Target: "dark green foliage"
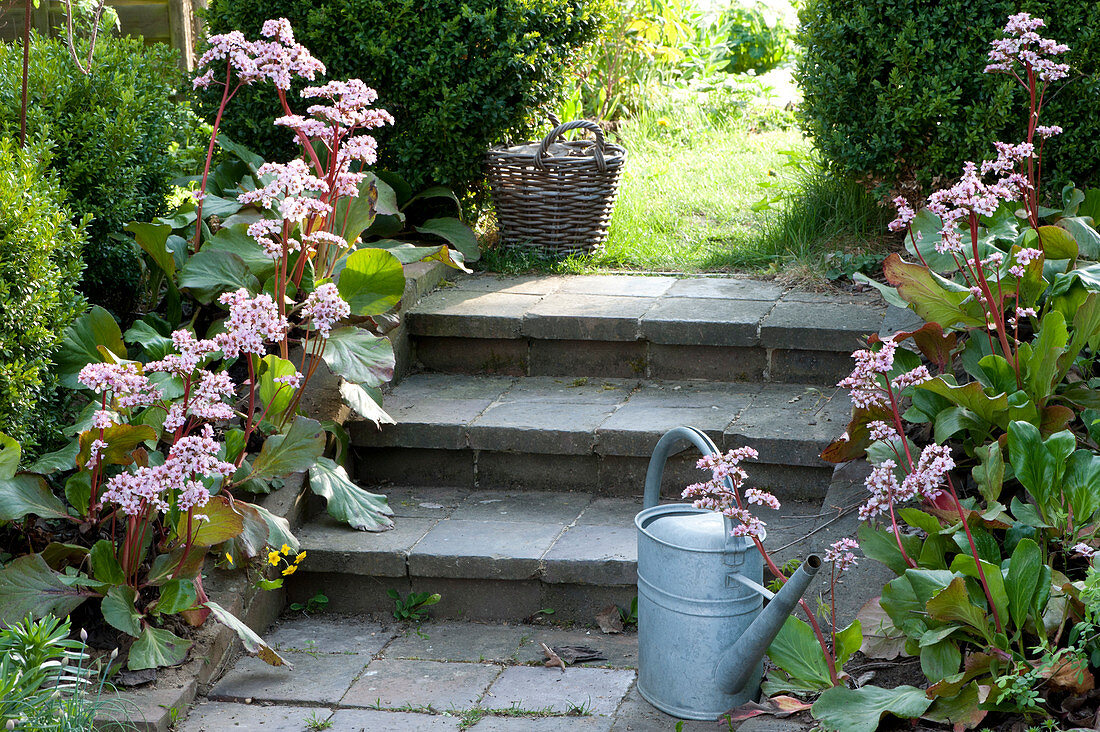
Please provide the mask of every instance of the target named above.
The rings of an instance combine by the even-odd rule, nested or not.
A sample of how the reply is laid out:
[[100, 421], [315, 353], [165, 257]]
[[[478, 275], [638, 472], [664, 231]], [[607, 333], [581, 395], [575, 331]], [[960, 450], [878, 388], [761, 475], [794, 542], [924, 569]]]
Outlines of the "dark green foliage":
[[[179, 79], [175, 51], [164, 45], [146, 46], [138, 39], [99, 37], [90, 75], [81, 74], [62, 41], [33, 36], [29, 85], [28, 131], [32, 137], [49, 139], [53, 145], [53, 166], [68, 197], [68, 206], [76, 217], [91, 216], [85, 253], [88, 267], [81, 287], [90, 300], [125, 318], [130, 314], [141, 277], [140, 261], [129, 238], [114, 239], [131, 220], [146, 221], [166, 212], [169, 183], [173, 175], [166, 154], [183, 109], [171, 99]], [[17, 44], [0, 46], [0, 131], [11, 138], [18, 136], [22, 50]]]
[[61, 414], [50, 414], [52, 407], [43, 401], [57, 401], [53, 391], [54, 379], [49, 373], [52, 355], [65, 329], [83, 308], [83, 302], [75, 289], [81, 270], [82, 231], [72, 224], [62, 191], [47, 167], [49, 156], [47, 145], [30, 143], [26, 151], [19, 150], [13, 138], [0, 138], [0, 430], [31, 448], [47, 438]]
[[1009, 14], [1025, 10], [1047, 21], [1043, 35], [1071, 45], [1066, 58], [1074, 70], [1072, 77], [1054, 85], [1041, 122], [1063, 126], [1065, 134], [1051, 141], [1044, 152], [1043, 187], [1056, 191], [1069, 179], [1080, 187], [1100, 185], [1100, 117], [1096, 113], [1096, 100], [1100, 94], [1100, 3], [1085, 0], [809, 0], [801, 13], [803, 54], [796, 72], [805, 97], [802, 109], [804, 127], [830, 166], [842, 173], [904, 189], [928, 189], [959, 177], [964, 161], [994, 158], [993, 141], [1015, 143], [1024, 139], [1028, 108], [1027, 93], [1008, 76], [983, 73], [990, 41], [999, 37]]
[[[268, 0], [212, 0], [207, 17], [212, 34], [238, 29], [255, 39], [265, 18], [287, 17], [292, 23], [297, 39], [328, 66], [328, 79], [360, 78], [379, 92], [379, 106], [394, 114], [396, 125], [377, 131], [381, 167], [400, 173], [416, 191], [434, 183], [462, 191], [478, 188], [484, 177], [484, 156], [488, 147], [510, 134], [525, 138], [540, 109], [549, 103], [562, 88], [563, 69], [576, 50], [596, 34], [600, 19], [583, 0]], [[283, 114], [270, 84], [246, 88], [231, 101], [223, 129], [232, 137], [270, 160], [285, 161], [298, 153], [289, 131], [272, 126], [272, 119]], [[204, 98], [206, 113], [211, 119], [222, 91], [213, 87]], [[292, 108], [304, 108], [297, 95], [298, 83], [289, 97]]]

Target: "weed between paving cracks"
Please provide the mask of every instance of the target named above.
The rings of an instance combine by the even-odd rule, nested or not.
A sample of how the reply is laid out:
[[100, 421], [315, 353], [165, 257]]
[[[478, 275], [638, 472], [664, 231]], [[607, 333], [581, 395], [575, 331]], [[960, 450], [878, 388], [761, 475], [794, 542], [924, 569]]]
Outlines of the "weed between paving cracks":
[[314, 732], [318, 732], [330, 728], [333, 723], [333, 719], [324, 719], [318, 716], [316, 712], [314, 712], [305, 720], [305, 724], [308, 729]]
[[508, 708], [494, 708], [477, 707], [467, 710], [456, 710], [451, 713], [460, 718], [459, 730], [468, 730], [487, 716], [522, 718], [555, 718], [592, 716], [591, 700], [579, 705], [568, 701], [568, 708], [565, 712], [558, 711], [549, 706], [539, 710], [526, 710], [515, 704]]

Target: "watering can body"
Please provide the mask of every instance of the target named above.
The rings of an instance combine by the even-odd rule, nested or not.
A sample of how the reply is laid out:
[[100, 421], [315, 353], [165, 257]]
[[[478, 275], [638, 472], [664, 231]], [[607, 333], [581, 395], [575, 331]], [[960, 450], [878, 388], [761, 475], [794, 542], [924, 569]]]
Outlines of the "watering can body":
[[742, 537], [728, 537], [722, 515], [678, 503], [645, 509], [634, 518], [638, 533], [638, 576], [639, 692], [652, 706], [681, 719], [712, 720], [756, 696], [762, 673], [762, 658], [740, 659], [748, 667], [745, 685], [728, 693], [717, 678], [718, 668], [734, 640], [741, 636], [760, 612], [763, 596], [736, 577], [760, 584], [763, 572], [762, 559], [752, 544]]
[[811, 554], [775, 595], [762, 586], [763, 560], [751, 539], [732, 535], [733, 522], [723, 515], [684, 504], [657, 505], [664, 466], [675, 445], [687, 439], [705, 454], [719, 454], [716, 446], [705, 433], [690, 427], [677, 427], [665, 434], [655, 447], [647, 473], [643, 510], [634, 518], [638, 537], [638, 587], [639, 691], [646, 700], [664, 712], [683, 719], [712, 720], [758, 696], [765, 652], [821, 566], [821, 558]]

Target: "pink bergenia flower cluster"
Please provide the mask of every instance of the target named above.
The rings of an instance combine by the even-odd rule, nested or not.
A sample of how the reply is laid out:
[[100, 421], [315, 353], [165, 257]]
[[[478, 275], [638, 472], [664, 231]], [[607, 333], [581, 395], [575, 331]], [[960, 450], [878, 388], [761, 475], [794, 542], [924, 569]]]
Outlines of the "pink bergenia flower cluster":
[[1069, 50], [1068, 46], [1040, 36], [1037, 31], [1046, 25], [1042, 18], [1034, 18], [1029, 13], [1024, 12], [1010, 16], [1004, 30], [1005, 37], [991, 42], [991, 49], [988, 56], [990, 62], [985, 68], [985, 73], [1014, 73], [1013, 64], [1019, 62], [1024, 68], [1026, 73], [1035, 73], [1044, 82], [1058, 81], [1069, 75], [1069, 65], [1062, 63], [1058, 63], [1054, 59]]
[[906, 199], [900, 196], [892, 200], [897, 210], [897, 217], [887, 225], [890, 231], [902, 231], [907, 229], [916, 216], [915, 210], [911, 207]]
[[162, 400], [163, 395], [159, 388], [150, 382], [137, 363], [130, 362], [121, 364], [91, 363], [83, 367], [78, 375], [78, 382], [99, 394], [110, 393], [120, 408], [134, 408], [152, 405]]
[[856, 557], [852, 550], [858, 549], [859, 545], [856, 540], [849, 538], [843, 538], [829, 545], [831, 546], [826, 551], [824, 557], [825, 561], [833, 562], [837, 570], [842, 572], [857, 565]]
[[956, 467], [948, 447], [934, 444], [925, 447], [912, 470], [898, 483], [896, 476], [897, 462], [888, 459], [874, 466], [864, 484], [872, 496], [859, 510], [859, 516], [863, 521], [888, 512], [893, 505], [907, 502], [919, 496], [930, 501], [934, 500], [942, 494], [948, 472]]
[[[314, 215], [326, 215], [332, 211], [332, 207], [308, 193], [322, 194], [329, 190], [328, 184], [311, 173], [309, 166], [302, 159], [295, 159], [286, 164], [266, 163], [256, 171], [261, 176], [274, 176], [272, 180], [260, 188], [240, 194], [237, 200], [243, 204], [259, 204], [265, 208], [272, 209], [277, 200], [279, 213], [282, 219], [295, 222], [300, 222]], [[265, 224], [262, 232], [266, 234], [269, 230], [270, 225]], [[269, 246], [265, 244], [265, 249], [271, 250]], [[277, 250], [281, 253], [281, 247]]]
[[[683, 492], [683, 498], [692, 500], [695, 507], [720, 513], [739, 522], [730, 533], [735, 536], [744, 536], [764, 540], [766, 524], [743, 507], [740, 503], [737, 492], [748, 477], [739, 464], [743, 459], [757, 459], [758, 453], [749, 446], [731, 450], [724, 455], [711, 454], [703, 457], [697, 463], [698, 468], [712, 471], [712, 480], [688, 486]], [[745, 491], [745, 503], [763, 505], [776, 510], [780, 509], [780, 503], [773, 494], [751, 487]]]
[[1081, 542], [1073, 546], [1071, 551], [1076, 555], [1090, 560], [1100, 552], [1099, 550], [1085, 543]]
[[341, 296], [336, 285], [331, 283], [326, 283], [317, 288], [307, 297], [302, 306], [303, 321], [310, 323], [316, 328], [322, 338], [328, 338], [333, 325], [340, 320], [349, 316], [351, 312], [350, 306]]
[[242, 288], [235, 292], [223, 294], [219, 299], [221, 303], [229, 306], [230, 314], [225, 324], [227, 332], [218, 335], [215, 339], [226, 358], [234, 358], [243, 353], [262, 355], [266, 352], [265, 343], [280, 340], [289, 329], [289, 323], [281, 316], [275, 303], [269, 295], [265, 294], [250, 297], [248, 291]]
[[209, 500], [210, 494], [202, 480], [228, 477], [236, 471], [235, 465], [218, 459], [219, 445], [214, 439], [212, 427], [205, 425], [202, 434], [180, 438], [172, 447], [164, 463], [158, 466], [142, 467], [132, 473], [124, 472], [110, 478], [101, 499], [104, 503], [115, 503], [127, 516], [140, 516], [150, 509], [165, 514], [171, 509], [168, 500], [175, 494], [178, 509], [184, 511], [203, 507]]
[[851, 354], [856, 364], [851, 374], [837, 383], [839, 387], [848, 389], [852, 402], [856, 407], [867, 408], [878, 406], [888, 406], [892, 395], [895, 400], [903, 389], [931, 380], [931, 376], [926, 367], [922, 365], [897, 376], [886, 385], [885, 377], [893, 367], [894, 357], [898, 344], [894, 339], [882, 340], [880, 350], [861, 349]]
[[294, 76], [312, 81], [318, 76], [327, 73], [324, 64], [312, 56], [308, 49], [295, 41], [290, 23], [284, 18], [264, 21], [260, 35], [269, 40], [248, 41], [239, 30], [212, 36], [208, 40], [210, 47], [198, 61], [197, 68], [208, 68], [203, 74], [193, 80], [194, 88], [205, 88], [216, 82], [212, 65], [215, 61], [226, 60], [241, 83], [248, 84], [265, 79], [272, 81], [277, 88], [283, 91], [288, 90]]

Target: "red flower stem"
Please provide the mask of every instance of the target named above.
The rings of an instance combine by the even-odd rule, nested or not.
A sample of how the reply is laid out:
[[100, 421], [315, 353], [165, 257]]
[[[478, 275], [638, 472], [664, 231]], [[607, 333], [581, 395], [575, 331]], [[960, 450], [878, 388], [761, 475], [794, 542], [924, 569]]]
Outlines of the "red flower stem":
[[202, 217], [203, 201], [207, 187], [208, 177], [217, 136], [225, 108], [230, 98], [235, 94], [236, 90], [230, 91], [231, 75], [231, 65], [227, 59], [226, 79], [222, 98], [213, 125], [204, 166], [203, 175], [196, 207], [196, 228], [195, 237], [192, 248], [195, 253], [199, 252], [201, 245]]
[[248, 363], [249, 379], [249, 400], [247, 420], [244, 432], [244, 448], [238, 456], [235, 462], [235, 467], [240, 467], [248, 450], [247, 449], [248, 442], [254, 427], [256, 384], [255, 369], [253, 365], [253, 354], [246, 354]]
[[900, 537], [900, 531], [896, 519], [893, 501], [891, 497], [891, 501], [889, 505], [892, 528], [898, 548], [907, 564], [910, 568], [915, 568], [919, 565], [908, 556]]
[[[997, 333], [997, 337], [1000, 343], [1006, 359], [1014, 370], [1018, 388], [1022, 388], [1022, 379], [1016, 359], [1008, 343], [1003, 314], [999, 306], [995, 308], [992, 293], [980, 265], [976, 271], [978, 279], [978, 284], [982, 291], [987, 303], [987, 310], [994, 322]], [[973, 255], [976, 263], [980, 261], [977, 232], [978, 224], [977, 215], [972, 211], [969, 215]]]
[[948, 476], [948, 484], [950, 492], [964, 529], [974, 558], [980, 581], [995, 620], [996, 629], [998, 633], [1002, 632], [1002, 624], [987, 581], [964, 511], [958, 498], [950, 476]]

